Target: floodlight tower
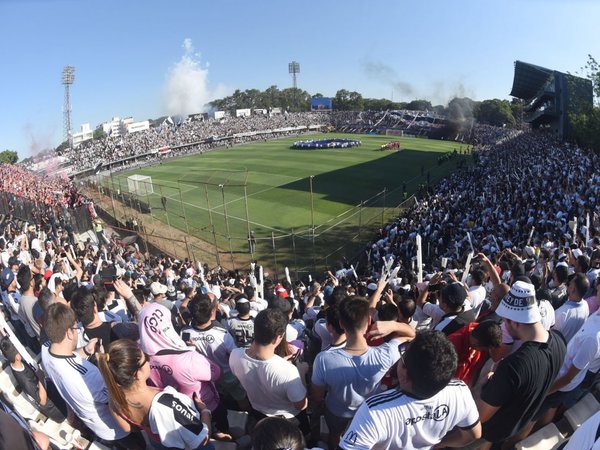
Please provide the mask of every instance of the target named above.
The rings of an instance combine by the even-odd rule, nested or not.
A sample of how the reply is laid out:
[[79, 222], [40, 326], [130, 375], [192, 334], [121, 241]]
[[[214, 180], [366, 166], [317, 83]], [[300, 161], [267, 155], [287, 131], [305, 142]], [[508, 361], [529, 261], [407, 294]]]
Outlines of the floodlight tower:
[[74, 81], [75, 67], [68, 65], [64, 67], [62, 74], [62, 83], [65, 87], [64, 94], [63, 114], [64, 126], [64, 136], [65, 140], [69, 142], [69, 147], [72, 147], [71, 113], [70, 92], [70, 87]]
[[298, 108], [297, 95], [297, 76], [300, 72], [300, 66], [298, 62], [294, 61], [292, 61], [292, 62], [288, 64], [288, 72], [292, 75], [293, 79], [294, 97], [295, 103], [296, 108]]

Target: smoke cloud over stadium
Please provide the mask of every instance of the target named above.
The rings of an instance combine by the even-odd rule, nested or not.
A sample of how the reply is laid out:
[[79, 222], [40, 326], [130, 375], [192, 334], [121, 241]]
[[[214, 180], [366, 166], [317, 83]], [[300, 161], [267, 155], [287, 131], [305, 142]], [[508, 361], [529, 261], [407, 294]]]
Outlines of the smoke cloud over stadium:
[[35, 156], [41, 152], [54, 147], [53, 143], [54, 131], [56, 130], [48, 131], [40, 131], [35, 129], [31, 122], [27, 122], [23, 127], [23, 132], [27, 137], [29, 141], [28, 149], [30, 154], [24, 155], [22, 152], [21, 157]]
[[395, 70], [391, 67], [381, 62], [366, 61], [368, 62], [363, 62], [363, 67], [367, 75], [391, 86], [397, 92], [406, 96], [413, 94], [414, 90], [412, 86], [407, 82], [400, 80]]
[[[431, 101], [433, 105], [439, 104], [446, 105], [452, 98], [474, 97], [474, 92], [466, 86], [462, 79], [453, 82], [447, 80], [434, 82], [430, 89], [423, 90], [417, 89], [408, 82], [401, 80], [395, 69], [388, 65], [380, 61], [364, 61], [362, 64], [363, 69], [368, 76], [389, 86], [393, 89], [394, 93], [401, 94], [399, 99], [407, 101], [417, 98], [422, 98]], [[465, 111], [465, 117], [472, 117], [472, 111]]]
[[223, 89], [219, 87], [213, 91], [209, 88], [208, 78], [209, 72], [207, 63], [203, 64], [200, 57], [200, 53], [195, 52], [192, 40], [187, 37], [183, 42], [183, 46], [184, 53], [181, 59], [168, 71], [164, 95], [165, 110], [169, 114], [179, 114], [184, 115], [201, 112], [206, 110], [206, 104], [217, 96]]

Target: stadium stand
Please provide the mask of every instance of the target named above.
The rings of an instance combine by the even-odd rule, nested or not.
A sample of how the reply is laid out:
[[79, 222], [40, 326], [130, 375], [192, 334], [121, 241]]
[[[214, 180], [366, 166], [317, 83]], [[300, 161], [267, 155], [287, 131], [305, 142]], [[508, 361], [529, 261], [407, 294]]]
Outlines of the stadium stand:
[[[346, 262], [319, 280], [261, 279], [258, 267], [238, 272], [204, 266], [195, 261], [177, 261], [164, 254], [144, 254], [136, 245], [109, 234], [103, 242], [78, 237], [59, 214], [65, 207], [73, 217], [79, 207], [93, 217], [93, 206], [69, 181], [37, 177], [23, 168], [0, 167], [6, 176], [23, 177], [32, 183], [1, 185], [14, 214], [0, 220], [0, 249], [3, 327], [0, 333], [18, 341], [23, 360], [69, 406], [66, 422], [54, 423], [16, 388], [19, 382], [4, 360], [0, 380], [3, 403], [27, 420], [20, 425], [28, 432], [41, 431], [59, 448], [71, 448], [89, 440], [97, 448], [161, 448], [158, 444], [179, 448], [211, 445], [222, 448], [269, 448], [265, 436], [272, 436], [274, 448], [292, 438], [298, 445], [324, 448], [337, 442], [342, 449], [449, 446], [489, 448], [488, 442], [530, 449], [560, 445], [599, 411], [597, 371], [600, 367], [600, 241], [598, 207], [600, 184], [600, 157], [540, 132], [473, 126], [474, 162], [422, 194], [408, 211], [378, 231], [352, 267]], [[118, 143], [109, 138], [93, 145], [105, 145], [99, 159], [90, 156], [96, 147], [81, 147], [61, 157], [73, 160], [78, 171], [136, 154], [163, 145], [188, 145], [191, 140], [223, 135], [223, 124], [188, 125], [158, 131], [145, 144], [141, 134]], [[101, 429], [83, 425], [91, 416], [68, 387], [94, 380], [94, 399], [113, 410], [115, 440], [99, 435]], [[402, 116], [343, 113], [349, 127], [370, 121], [383, 129], [408, 118]], [[488, 362], [468, 383], [453, 379], [458, 365], [469, 365], [474, 354]], [[275, 124], [307, 127], [322, 124], [320, 112], [310, 116], [281, 116]], [[226, 134], [274, 130], [272, 125], [242, 119]], [[527, 377], [527, 389], [506, 375], [514, 370], [529, 376], [528, 363], [542, 364], [549, 369]], [[537, 411], [560, 392], [550, 426], [538, 421]], [[56, 378], [55, 358], [62, 355], [72, 373], [67, 384]], [[422, 268], [415, 265], [417, 234], [426, 243]], [[577, 319], [582, 322], [567, 344], [560, 333]], [[144, 430], [134, 444], [122, 442], [120, 435]], [[338, 383], [358, 377], [368, 365], [369, 372], [361, 383]], [[444, 335], [469, 347], [454, 349]], [[380, 426], [392, 416], [399, 429]], [[273, 416], [285, 421], [271, 432]], [[261, 371], [262, 376], [247, 376], [248, 370]], [[141, 414], [125, 400], [141, 405]], [[143, 386], [144, 397], [131, 387]], [[454, 339], [467, 330], [467, 340]]]

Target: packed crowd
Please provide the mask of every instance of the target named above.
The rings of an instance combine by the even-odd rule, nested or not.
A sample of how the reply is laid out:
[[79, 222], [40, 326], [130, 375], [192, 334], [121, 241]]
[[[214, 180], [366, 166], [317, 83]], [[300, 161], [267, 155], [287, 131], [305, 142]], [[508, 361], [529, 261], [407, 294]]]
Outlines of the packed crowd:
[[330, 115], [332, 125], [342, 131], [356, 133], [380, 133], [389, 130], [404, 131], [410, 134], [419, 135], [421, 134], [426, 135], [433, 129], [440, 128], [446, 125], [446, 118], [433, 113], [420, 111], [365, 111], [361, 112], [351, 111], [339, 111]]
[[[3, 319], [1, 349], [11, 374], [44, 415], [58, 421], [66, 419], [87, 437], [116, 448], [211, 448], [210, 439], [233, 440], [227, 410], [247, 411], [253, 449], [302, 449], [314, 446], [349, 449], [443, 448], [447, 447], [508, 448], [554, 419], [594, 386], [600, 365], [600, 235], [596, 227], [600, 170], [598, 157], [535, 132], [516, 134], [494, 130], [500, 143], [475, 147], [473, 166], [450, 177], [425, 194], [404, 216], [383, 228], [355, 265], [342, 264], [319, 280], [272, 280], [256, 262], [248, 271], [226, 271], [158, 255], [148, 255], [114, 237], [82, 242], [58, 227], [30, 227], [8, 219], [0, 224], [0, 249]], [[32, 439], [41, 447], [49, 445], [43, 436], [9, 422], [0, 414], [1, 433], [13, 439], [13, 448], [30, 448]], [[591, 436], [577, 432], [566, 445], [566, 449], [584, 449]], [[43, 376], [37, 376], [24, 347], [41, 354]], [[319, 444], [321, 416], [328, 429], [328, 440]], [[417, 267], [418, 240], [425, 265]], [[481, 129], [481, 143], [491, 130]]]
[[508, 128], [503, 128], [485, 124], [476, 123], [472, 126], [470, 139], [471, 143], [478, 145], [495, 145], [500, 144], [517, 136], [521, 133], [521, 130]]
[[[206, 149], [212, 148], [219, 145], [219, 139], [228, 138], [235, 138], [233, 143], [239, 143], [251, 141], [253, 136], [237, 136], [243, 134], [282, 129], [290, 127], [307, 127], [311, 125], [322, 125], [328, 123], [327, 115], [322, 113], [314, 112], [305, 113], [289, 113], [273, 115], [255, 115], [237, 118], [229, 117], [221, 119], [211, 119], [200, 121], [185, 121], [178, 124], [166, 121], [158, 126], [147, 130], [120, 136], [108, 136], [102, 139], [88, 141], [75, 148], [62, 151], [62, 155], [69, 163], [75, 172], [95, 167], [99, 164], [112, 162], [138, 155], [142, 155], [160, 148], [169, 147], [177, 153], [181, 151], [174, 147], [194, 145], [202, 146]], [[260, 139], [266, 136], [256, 136], [255, 139]]]
[[[409, 214], [386, 227], [372, 251], [374, 257], [379, 258], [386, 253], [401, 255], [405, 260], [414, 255], [414, 236], [419, 232], [426, 242], [426, 257], [433, 260], [445, 257], [451, 261], [462, 260], [472, 246], [492, 254], [504, 248], [522, 247], [536, 245], [542, 248], [564, 248], [576, 240], [582, 242], [588, 230], [587, 218], [591, 223], [597, 223], [597, 209], [600, 191], [600, 157], [567, 144], [560, 145], [544, 134], [529, 132], [498, 145], [478, 147], [473, 154], [477, 162], [470, 170], [457, 172], [442, 182], [413, 206]], [[393, 246], [389, 246], [390, 240], [399, 235]]]
[[[183, 121], [164, 120], [161, 124], [144, 131], [88, 141], [73, 149], [62, 149], [59, 153], [61, 161], [74, 173], [104, 164], [122, 160], [167, 147], [174, 149], [173, 156], [210, 149], [223, 145], [222, 140], [227, 139], [230, 144], [238, 144], [275, 136], [247, 135], [272, 130], [278, 130], [290, 127], [333, 126], [348, 132], [381, 132], [387, 129], [410, 130], [417, 134], [424, 130], [441, 127], [445, 123], [444, 119], [430, 113], [418, 113], [407, 111], [381, 112], [368, 111], [364, 112], [351, 112], [337, 111], [328, 113], [318, 112], [288, 113], [272, 115], [257, 114], [237, 118], [229, 117], [218, 119]], [[289, 131], [277, 133], [278, 136], [291, 133]]]
[[17, 197], [38, 203], [45, 206], [53, 206], [76, 207], [86, 203], [85, 197], [80, 194], [72, 181], [67, 178], [53, 177], [37, 174], [18, 165], [6, 164], [0, 164], [0, 192], [11, 194]]

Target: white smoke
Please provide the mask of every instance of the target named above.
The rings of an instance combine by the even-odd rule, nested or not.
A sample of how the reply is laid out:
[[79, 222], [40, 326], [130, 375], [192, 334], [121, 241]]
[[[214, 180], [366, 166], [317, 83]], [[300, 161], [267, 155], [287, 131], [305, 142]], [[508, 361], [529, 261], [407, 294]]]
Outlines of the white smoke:
[[184, 52], [182, 58], [168, 71], [164, 94], [165, 108], [167, 113], [172, 115], [177, 114], [185, 115], [202, 112], [207, 109], [206, 104], [213, 99], [222, 88], [218, 87], [215, 91], [211, 91], [208, 80], [208, 64], [203, 64], [200, 57], [200, 53], [196, 53], [191, 39], [186, 37], [182, 45]]

